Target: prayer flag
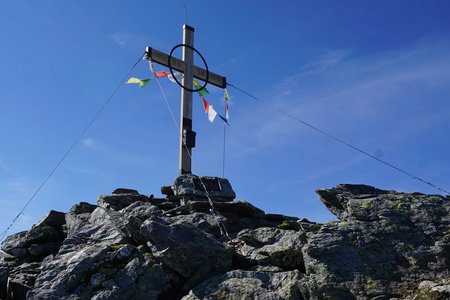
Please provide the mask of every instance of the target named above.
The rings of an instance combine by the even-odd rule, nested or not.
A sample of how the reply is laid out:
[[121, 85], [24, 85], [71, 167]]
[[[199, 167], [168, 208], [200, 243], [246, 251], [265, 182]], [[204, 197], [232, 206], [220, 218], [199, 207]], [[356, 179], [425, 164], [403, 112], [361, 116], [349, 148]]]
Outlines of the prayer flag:
[[140, 79], [134, 77], [130, 78], [127, 82], [127, 84], [139, 84], [141, 88], [142, 88], [152, 80], [153, 78], [144, 79]]
[[171, 74], [170, 72], [162, 71], [158, 71], [157, 70], [156, 75], [157, 78], [166, 77]]
[[225, 117], [227, 121], [229, 118], [228, 101], [225, 105]]
[[227, 102], [229, 99], [229, 95], [227, 90], [225, 87], [224, 92], [224, 97]]
[[205, 113], [209, 114], [208, 115], [208, 118], [210, 122], [213, 122], [216, 116], [217, 116], [217, 112], [213, 109], [212, 104], [211, 106], [203, 96], [202, 99], [204, 107]]
[[204, 110], [206, 114], [208, 111], [209, 104], [204, 97], [202, 97], [203, 104], [204, 106]]
[[129, 84], [133, 84], [133, 83], [137, 84], [141, 82], [141, 80], [137, 78], [133, 77], [131, 78], [126, 82]]
[[[202, 97], [209, 93], [206, 88], [204, 88], [198, 91], [199, 96], [203, 96]], [[193, 80], [193, 84], [195, 88], [196, 89], [200, 89], [201, 87], [201, 85], [195, 80]]]
[[219, 117], [229, 126], [230, 126], [227, 119], [222, 116], [219, 114]]
[[208, 118], [210, 122], [213, 122], [216, 116], [217, 116], [217, 112], [214, 110], [212, 105], [209, 105], [208, 110]]
[[181, 83], [182, 79], [184, 78], [184, 74], [182, 73], [177, 72], [173, 74], [175, 75], [173, 77], [172, 74], [169, 74], [168, 77], [169, 80], [174, 83], [177, 83], [176, 79], [177, 80]]

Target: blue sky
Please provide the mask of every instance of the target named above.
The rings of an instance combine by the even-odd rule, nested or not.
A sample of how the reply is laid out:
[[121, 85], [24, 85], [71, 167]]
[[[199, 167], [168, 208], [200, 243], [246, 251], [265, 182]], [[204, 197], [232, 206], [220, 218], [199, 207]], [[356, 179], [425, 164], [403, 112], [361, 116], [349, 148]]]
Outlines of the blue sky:
[[[450, 188], [449, 98], [450, 94], [450, 2], [443, 1], [284, 1], [280, 6], [271, 1], [201, 1], [185, 0], [188, 23], [195, 28], [195, 46], [205, 57], [211, 70], [227, 77], [228, 81], [267, 102], [376, 156], [446, 189]], [[181, 42], [183, 25], [186, 19], [182, 1], [32, 1], [14, 0], [0, 3], [0, 133], [3, 141], [0, 150], [0, 232], [4, 229], [28, 200], [148, 45], [165, 52]], [[227, 129], [225, 175], [231, 182], [240, 200], [246, 200], [268, 212], [297, 216], [320, 222], [334, 219], [319, 200], [313, 190], [343, 183], [363, 183], [386, 189], [439, 193], [433, 189], [327, 138], [229, 87], [231, 127]], [[144, 194], [160, 195], [160, 186], [171, 184], [178, 171], [178, 134], [156, 83], [152, 82], [143, 89], [127, 85], [122, 87], [86, 134], [9, 232], [27, 229], [50, 209], [65, 211], [80, 201], [95, 203], [98, 194], [108, 194], [118, 187], [134, 188]], [[197, 146], [194, 150], [193, 172], [199, 175], [222, 175], [223, 126], [219, 120], [210, 124], [202, 110], [200, 99], [194, 95], [194, 129], [197, 133]], [[162, 85], [177, 119], [179, 114], [180, 88], [166, 80], [161, 80]], [[210, 94], [207, 98], [219, 111], [223, 110], [222, 90], [209, 86]], [[133, 71], [133, 77], [150, 77], [147, 64], [143, 60]]]

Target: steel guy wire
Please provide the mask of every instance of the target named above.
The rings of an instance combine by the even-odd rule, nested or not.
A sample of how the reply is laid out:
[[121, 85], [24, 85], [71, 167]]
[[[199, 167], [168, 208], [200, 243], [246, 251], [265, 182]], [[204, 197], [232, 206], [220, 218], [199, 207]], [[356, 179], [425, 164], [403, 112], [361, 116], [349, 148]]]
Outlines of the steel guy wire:
[[11, 227], [13, 226], [20, 216], [35, 198], [55, 172], [65, 160], [74, 148], [97, 119], [104, 110], [109, 103], [122, 86], [125, 81], [137, 65], [141, 60], [143, 56], [141, 55], [134, 65], [133, 65], [120, 82], [118, 86], [115, 88], [111, 94], [93, 116], [86, 126], [82, 130], [78, 137], [74, 140], [70, 147], [66, 150], [60, 159], [55, 166], [39, 186], [31, 197], [8, 226], [0, 235], [0, 242], [4, 238]]
[[310, 128], [326, 136], [331, 139], [348, 147], [383, 164], [404, 174], [409, 176], [413, 179], [421, 182], [442, 192], [448, 196], [450, 193], [449, 191], [421, 178], [410, 173], [394, 165], [371, 154], [343, 140], [319, 128], [312, 125], [289, 113], [284, 111], [277, 107], [267, 102], [262, 100], [250, 93], [232, 84], [228, 83], [228, 85], [245, 94], [251, 98], [260, 102], [270, 108], [277, 111], [282, 114]]

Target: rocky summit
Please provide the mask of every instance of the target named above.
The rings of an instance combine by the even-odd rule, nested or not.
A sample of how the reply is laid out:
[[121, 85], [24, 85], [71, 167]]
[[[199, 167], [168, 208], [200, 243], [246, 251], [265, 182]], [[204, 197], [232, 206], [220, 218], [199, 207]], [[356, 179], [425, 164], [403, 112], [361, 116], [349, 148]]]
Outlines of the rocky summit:
[[75, 205], [67, 213], [51, 211], [29, 230], [11, 235], [3, 241], [1, 248], [7, 254], [0, 258], [0, 299], [136, 299], [357, 299], [416, 299], [450, 299], [450, 199], [441, 196], [380, 190], [366, 185], [339, 185], [334, 188], [316, 190], [321, 200], [339, 220], [321, 224], [298, 218], [266, 213], [246, 201], [237, 201], [227, 180], [176, 179], [182, 186], [190, 182], [191, 186], [182, 188], [177, 184], [161, 188], [165, 198], [143, 195], [131, 189], [117, 189], [111, 195], [99, 196], [95, 205], [83, 202]]

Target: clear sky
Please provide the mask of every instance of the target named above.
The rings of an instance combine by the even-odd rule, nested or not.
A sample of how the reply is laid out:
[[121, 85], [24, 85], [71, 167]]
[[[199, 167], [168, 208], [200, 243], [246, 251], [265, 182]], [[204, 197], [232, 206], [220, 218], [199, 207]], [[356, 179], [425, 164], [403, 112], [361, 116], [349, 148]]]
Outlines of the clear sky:
[[[195, 27], [195, 46], [205, 57], [211, 70], [227, 77], [228, 81], [267, 102], [376, 156], [448, 190], [450, 173], [450, 102], [450, 1], [227, 1], [185, 0], [188, 25]], [[0, 2], [0, 201], [1, 207], [0, 232], [6, 227], [34, 192], [148, 46], [167, 52], [181, 41], [186, 16], [182, 1], [48, 1], [15, 0]], [[320, 222], [334, 220], [313, 190], [343, 183], [363, 183], [385, 189], [439, 193], [433, 189], [327, 138], [229, 87], [231, 127], [227, 128], [225, 177], [229, 179], [240, 200], [246, 200], [268, 212], [303, 217]], [[160, 186], [171, 184], [178, 172], [178, 134], [155, 81], [143, 88], [124, 85], [12, 228], [10, 233], [28, 228], [51, 209], [66, 211], [80, 201], [95, 203], [98, 194], [108, 194], [118, 187], [133, 188], [144, 194], [160, 195]], [[203, 112], [200, 98], [194, 95], [194, 129], [197, 133], [197, 146], [194, 150], [193, 172], [199, 175], [222, 176], [223, 125], [219, 119], [210, 124]], [[163, 78], [161, 83], [178, 121], [180, 101], [180, 88]], [[221, 89], [209, 86], [208, 100], [219, 112], [223, 112], [224, 103]], [[134, 70], [132, 76], [143, 78], [151, 76], [143, 60]]]

